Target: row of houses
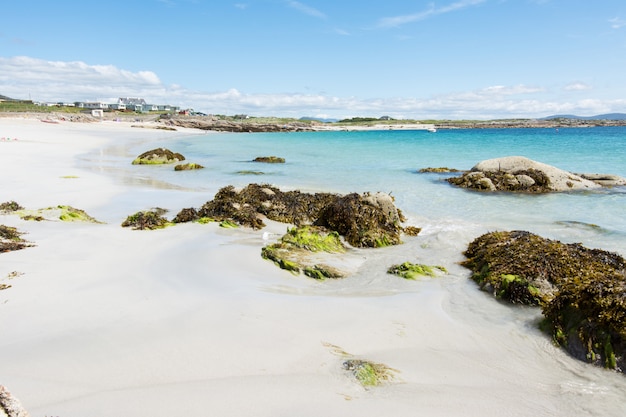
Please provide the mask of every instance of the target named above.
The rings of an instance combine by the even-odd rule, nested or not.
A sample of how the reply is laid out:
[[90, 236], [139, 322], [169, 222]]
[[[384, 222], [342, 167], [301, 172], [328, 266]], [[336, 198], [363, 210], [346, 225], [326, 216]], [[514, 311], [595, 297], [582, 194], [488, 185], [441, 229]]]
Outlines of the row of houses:
[[141, 98], [128, 98], [120, 98], [114, 103], [107, 103], [98, 101], [92, 102], [82, 102], [82, 101], [71, 103], [40, 103], [41, 105], [56, 106], [56, 105], [77, 107], [86, 109], [87, 110], [110, 110], [144, 112], [156, 111], [179, 112], [181, 107], [162, 104], [150, 104]]

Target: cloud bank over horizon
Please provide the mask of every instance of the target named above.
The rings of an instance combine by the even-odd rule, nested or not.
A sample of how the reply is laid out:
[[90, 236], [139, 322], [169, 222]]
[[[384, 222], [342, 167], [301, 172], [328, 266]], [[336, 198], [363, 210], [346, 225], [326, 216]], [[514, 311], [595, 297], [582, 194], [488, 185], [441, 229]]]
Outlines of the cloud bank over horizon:
[[626, 107], [626, 100], [592, 98], [593, 86], [575, 81], [558, 86], [498, 85], [485, 86], [480, 89], [420, 97], [340, 97], [329, 94], [283, 93], [247, 93], [236, 88], [228, 88], [221, 91], [198, 91], [178, 84], [164, 85], [157, 73], [149, 70], [131, 71], [111, 65], [90, 64], [79, 61], [51, 61], [25, 56], [0, 57], [0, 94], [12, 98], [46, 102], [98, 101], [112, 102], [121, 97], [141, 97], [154, 104], [169, 104], [214, 114], [248, 114], [254, 116], [268, 116], [299, 117], [308, 116], [338, 118], [361, 116], [379, 117], [385, 115], [401, 119], [473, 119], [532, 118], [558, 114], [576, 114], [584, 116], [623, 111]]

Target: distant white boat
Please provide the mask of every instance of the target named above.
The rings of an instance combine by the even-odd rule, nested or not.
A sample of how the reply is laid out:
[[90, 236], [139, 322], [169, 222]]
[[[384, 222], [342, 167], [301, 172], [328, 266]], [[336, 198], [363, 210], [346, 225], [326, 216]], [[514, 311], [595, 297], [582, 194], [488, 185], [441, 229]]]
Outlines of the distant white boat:
[[430, 127], [426, 129], [430, 132], [434, 132], [433, 133], [437, 131], [435, 127]]

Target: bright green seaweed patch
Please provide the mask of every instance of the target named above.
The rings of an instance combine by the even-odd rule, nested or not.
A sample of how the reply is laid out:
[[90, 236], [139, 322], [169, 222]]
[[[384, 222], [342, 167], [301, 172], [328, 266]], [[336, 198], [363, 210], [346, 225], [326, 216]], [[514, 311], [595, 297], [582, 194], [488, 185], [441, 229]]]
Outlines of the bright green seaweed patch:
[[44, 208], [45, 209], [30, 210], [22, 209], [15, 212], [18, 215], [24, 220], [42, 221], [45, 220], [57, 219], [66, 222], [81, 222], [96, 223], [100, 224], [101, 222], [89, 215], [83, 210], [66, 205], [57, 205], [59, 206]]
[[411, 280], [415, 280], [423, 276], [429, 276], [433, 277], [437, 275], [437, 271], [447, 273], [446, 268], [441, 266], [432, 266], [421, 264], [414, 264], [409, 262], [405, 262], [398, 265], [394, 265], [389, 268], [387, 272], [390, 274], [397, 275], [403, 278]]
[[385, 365], [368, 361], [355, 359], [350, 359], [343, 362], [344, 369], [351, 371], [354, 376], [362, 386], [367, 387], [377, 386], [384, 382], [390, 381], [393, 377], [394, 370]]
[[272, 261], [278, 266], [282, 269], [292, 272], [296, 275], [300, 273], [300, 266], [295, 262], [287, 259], [275, 245], [271, 245], [262, 248], [261, 256], [265, 259], [267, 259]]
[[338, 253], [345, 252], [345, 247], [342, 242], [338, 233], [333, 231], [329, 233], [320, 227], [310, 226], [289, 228], [287, 232], [281, 239], [282, 243], [314, 252], [319, 252]]
[[72, 222], [77, 221], [81, 222], [102, 223], [90, 216], [83, 210], [74, 208], [70, 206], [64, 206], [60, 205], [56, 207], [61, 210], [59, 217], [60, 221]]
[[219, 226], [223, 228], [238, 228], [239, 226], [236, 222], [229, 220], [225, 220], [221, 222], [220, 222]]

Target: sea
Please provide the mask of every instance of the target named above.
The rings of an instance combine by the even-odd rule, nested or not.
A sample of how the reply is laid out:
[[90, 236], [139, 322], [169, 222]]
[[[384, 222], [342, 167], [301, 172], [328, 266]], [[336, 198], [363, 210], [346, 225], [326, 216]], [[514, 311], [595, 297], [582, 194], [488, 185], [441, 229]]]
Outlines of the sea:
[[[486, 379], [495, 379], [511, 385], [511, 401], [536, 401], [537, 415], [626, 416], [626, 378], [621, 374], [593, 367], [574, 359], [552, 344], [550, 338], [536, 328], [542, 314], [536, 309], [504, 305], [478, 289], [469, 278], [470, 272], [458, 264], [464, 259], [463, 252], [472, 240], [487, 232], [501, 230], [524, 230], [566, 243], [580, 243], [587, 247], [608, 250], [626, 257], [626, 187], [606, 188], [591, 191], [555, 193], [538, 195], [476, 192], [457, 188], [445, 181], [452, 173], [420, 173], [422, 168], [439, 167], [468, 170], [482, 160], [507, 156], [522, 156], [575, 173], [604, 173], [626, 177], [626, 127], [591, 127], [584, 128], [454, 129], [433, 132], [402, 130], [298, 132], [286, 133], [214, 133], [183, 135], [153, 143], [138, 141], [129, 148], [100, 159], [100, 169], [133, 186], [139, 192], [174, 190], [181, 199], [155, 202], [175, 212], [184, 207], [199, 207], [224, 186], [243, 187], [251, 183], [270, 184], [286, 191], [349, 193], [382, 192], [391, 194], [407, 219], [405, 224], [422, 228], [418, 236], [405, 238], [402, 246], [358, 252], [366, 259], [351, 278], [322, 285], [310, 285], [291, 279], [269, 286], [264, 290], [288, 296], [312, 295], [322, 297], [392, 297], [416, 290], [390, 280], [385, 271], [388, 266], [406, 261], [444, 266], [449, 272], [436, 283], [445, 294], [441, 299], [441, 309], [469, 334], [484, 335], [493, 346], [492, 355], [468, 356], [467, 361], [478, 361], [474, 371]], [[187, 161], [204, 165], [202, 170], [176, 172], [169, 166], [131, 166], [128, 160], [157, 145], [183, 154]], [[277, 156], [285, 159], [284, 165], [252, 162], [258, 156]], [[442, 365], [442, 375], [454, 372], [451, 363]], [[512, 369], [502, 364], [508, 360], [516, 363]], [[501, 415], [521, 415], [503, 409]]]

